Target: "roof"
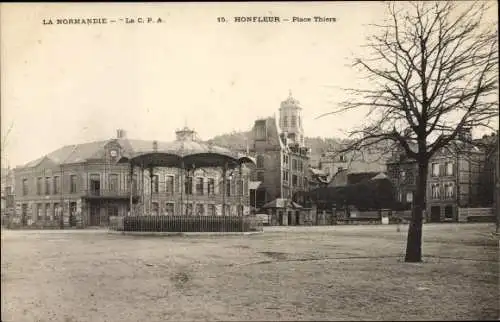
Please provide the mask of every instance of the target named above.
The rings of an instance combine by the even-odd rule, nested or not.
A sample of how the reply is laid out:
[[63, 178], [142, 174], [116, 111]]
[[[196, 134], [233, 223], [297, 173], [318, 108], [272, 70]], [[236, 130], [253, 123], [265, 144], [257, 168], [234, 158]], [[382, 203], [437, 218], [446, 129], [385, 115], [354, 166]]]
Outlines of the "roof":
[[382, 172], [380, 173], [375, 176], [370, 179], [372, 180], [381, 180], [388, 179], [388, 176], [384, 173]]
[[348, 171], [344, 169], [345, 170], [341, 170], [334, 174], [328, 183], [329, 188], [330, 187], [334, 187], [343, 186], [347, 185], [348, 181], [348, 176], [349, 172]]
[[325, 176], [327, 175], [323, 170], [311, 167], [309, 169], [312, 174], [314, 175], [321, 176]]
[[222, 154], [227, 155], [239, 160], [244, 160], [248, 161], [246, 157], [237, 152], [201, 141], [192, 141], [188, 140], [167, 142], [163, 141], [144, 140], [123, 138], [119, 138], [65, 146], [35, 160], [29, 162], [21, 167], [28, 168], [38, 166], [42, 161], [47, 159], [58, 165], [84, 162], [91, 159], [99, 159], [104, 158], [105, 149], [103, 148], [109, 143], [115, 141], [122, 147], [125, 156], [129, 156], [149, 153], [153, 152], [153, 144], [156, 142], [158, 152], [167, 152], [181, 156], [198, 153], [217, 154]]
[[249, 184], [249, 190], [257, 190], [260, 186], [262, 182], [260, 181], [250, 181]]
[[36, 166], [40, 163], [45, 159], [49, 159], [57, 164], [67, 164], [81, 162], [95, 157], [99, 157], [100, 152], [103, 151], [104, 146], [110, 141], [108, 140], [80, 144], [64, 146], [48, 154], [30, 162], [26, 163], [23, 167], [32, 167]]
[[361, 173], [349, 173], [347, 176], [347, 182], [349, 185], [354, 184], [355, 184], [369, 180], [370, 180], [380, 174], [379, 172], [363, 172]]
[[182, 138], [171, 142], [158, 142], [154, 148], [152, 143], [146, 150], [142, 149], [135, 149], [131, 151], [125, 151], [119, 161], [121, 163], [130, 163], [136, 165], [140, 165], [143, 167], [177, 167], [196, 168], [226, 166], [233, 168], [246, 163], [255, 163], [254, 159], [236, 151], [214, 145], [210, 143], [189, 139]]
[[278, 198], [274, 200], [265, 204], [262, 208], [264, 209], [269, 208], [302, 208], [302, 206], [294, 202], [290, 199], [282, 198]]

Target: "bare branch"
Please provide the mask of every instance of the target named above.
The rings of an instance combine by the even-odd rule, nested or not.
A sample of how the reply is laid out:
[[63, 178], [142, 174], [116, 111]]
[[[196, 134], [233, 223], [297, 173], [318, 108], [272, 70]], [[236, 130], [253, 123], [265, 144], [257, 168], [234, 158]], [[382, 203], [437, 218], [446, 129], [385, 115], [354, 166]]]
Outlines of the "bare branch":
[[460, 133], [471, 127], [492, 127], [491, 119], [498, 116], [497, 96], [493, 96], [498, 89], [498, 53], [497, 30], [484, 24], [484, 12], [489, 8], [484, 1], [465, 5], [440, 1], [432, 3], [428, 2], [418, 2], [399, 8], [398, 3], [390, 2], [387, 7], [390, 17], [389, 21], [372, 25], [379, 32], [369, 38], [366, 47], [372, 53], [366, 57], [355, 59], [353, 66], [375, 85], [368, 89], [346, 89], [351, 95], [348, 101], [341, 103], [337, 110], [316, 117], [364, 109], [369, 124], [350, 132], [354, 142], [345, 149], [359, 149], [384, 140], [395, 143], [411, 158], [427, 160], [437, 151], [458, 139]]

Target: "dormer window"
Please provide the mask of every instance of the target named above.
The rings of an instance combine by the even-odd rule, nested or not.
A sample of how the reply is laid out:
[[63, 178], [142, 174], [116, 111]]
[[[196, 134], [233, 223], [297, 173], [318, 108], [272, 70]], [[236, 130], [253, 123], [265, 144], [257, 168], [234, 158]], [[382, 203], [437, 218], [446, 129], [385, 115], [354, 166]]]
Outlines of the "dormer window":
[[260, 122], [256, 124], [255, 129], [255, 136], [256, 140], [265, 140], [266, 138], [266, 130], [265, 123], [261, 122]]

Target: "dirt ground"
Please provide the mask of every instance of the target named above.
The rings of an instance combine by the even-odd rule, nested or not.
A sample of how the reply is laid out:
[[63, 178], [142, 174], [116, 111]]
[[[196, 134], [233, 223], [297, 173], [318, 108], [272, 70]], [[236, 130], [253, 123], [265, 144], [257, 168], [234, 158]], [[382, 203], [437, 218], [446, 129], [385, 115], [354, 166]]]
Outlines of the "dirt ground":
[[424, 263], [414, 264], [403, 263], [407, 225], [398, 232], [394, 226], [270, 227], [260, 234], [240, 236], [132, 236], [109, 233], [105, 231], [2, 231], [1, 241], [2, 321], [189, 321], [352, 320], [458, 320], [495, 319], [499, 318], [499, 245], [492, 235], [495, 227], [489, 224], [426, 224], [424, 228]]

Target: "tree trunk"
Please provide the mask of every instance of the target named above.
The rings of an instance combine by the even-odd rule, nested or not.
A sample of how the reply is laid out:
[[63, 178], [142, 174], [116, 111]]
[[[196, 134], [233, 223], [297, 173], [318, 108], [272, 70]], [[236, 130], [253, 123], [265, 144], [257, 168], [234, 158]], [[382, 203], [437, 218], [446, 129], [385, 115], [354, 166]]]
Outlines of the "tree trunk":
[[428, 164], [427, 160], [424, 161], [419, 161], [418, 164], [417, 187], [412, 209], [412, 216], [408, 232], [405, 262], [422, 262], [422, 236], [423, 216], [423, 212], [425, 209], [425, 200], [427, 184]]

